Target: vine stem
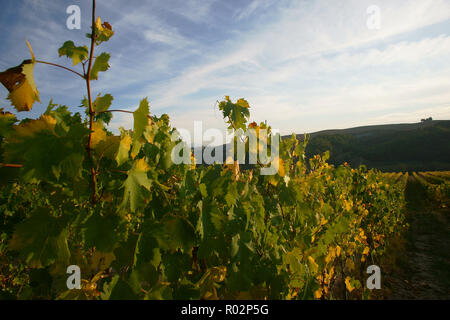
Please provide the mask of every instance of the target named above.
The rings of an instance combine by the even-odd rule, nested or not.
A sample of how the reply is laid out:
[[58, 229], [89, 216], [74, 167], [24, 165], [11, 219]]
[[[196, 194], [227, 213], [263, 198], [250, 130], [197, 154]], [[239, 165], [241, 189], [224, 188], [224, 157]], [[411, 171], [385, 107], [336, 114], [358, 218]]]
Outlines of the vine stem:
[[91, 90], [90, 82], [92, 66], [94, 50], [95, 46], [95, 16], [96, 0], [93, 0], [92, 13], [92, 25], [91, 42], [89, 60], [87, 71], [84, 78], [86, 82], [88, 96], [89, 112], [89, 134], [87, 147], [87, 151], [89, 159], [91, 163], [91, 169], [90, 167], [91, 175], [91, 184], [92, 190], [91, 201], [95, 204], [97, 200], [96, 197], [96, 171], [93, 164], [91, 144], [92, 144], [92, 140], [93, 126], [95, 113], [93, 108]]
[[36, 64], [37, 63], [45, 64], [57, 67], [71, 72], [75, 74], [84, 79], [86, 77], [83, 74], [79, 73], [78, 72], [71, 69], [58, 64], [53, 63], [40, 60], [36, 60]]
[[8, 164], [0, 163], [0, 168], [4, 167], [13, 168], [20, 168], [24, 167], [24, 165], [18, 164]]
[[100, 114], [111, 112], [120, 112], [125, 113], [134, 114], [134, 112], [125, 110], [108, 110], [104, 111], [100, 111], [95, 113]]

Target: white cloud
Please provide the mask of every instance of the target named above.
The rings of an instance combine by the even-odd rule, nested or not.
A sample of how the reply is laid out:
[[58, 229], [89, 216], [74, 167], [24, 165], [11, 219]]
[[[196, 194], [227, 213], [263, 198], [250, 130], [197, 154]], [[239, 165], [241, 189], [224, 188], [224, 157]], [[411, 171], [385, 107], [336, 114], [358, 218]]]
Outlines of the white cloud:
[[379, 116], [368, 119], [368, 123], [372, 124], [407, 123], [407, 122], [414, 123], [418, 122], [421, 119], [431, 117], [435, 120], [448, 120], [450, 117], [450, 104], [446, 104], [440, 106], [438, 105], [431, 108], [424, 108], [412, 111], [404, 112], [396, 112], [384, 114]]
[[163, 30], [153, 30], [149, 29], [145, 31], [144, 32], [145, 38], [150, 41], [153, 42], [159, 42], [175, 47], [184, 47], [192, 43], [192, 42], [188, 40], [177, 32], [161, 29]]
[[273, 5], [276, 0], [253, 0], [246, 8], [242, 10], [240, 8], [233, 16], [233, 18], [238, 21], [249, 18], [251, 15], [255, 14], [256, 11], [266, 9], [272, 5]]
[[[263, 121], [265, 110], [276, 110], [276, 114], [269, 118], [281, 126], [282, 122], [290, 122], [285, 118], [324, 116], [329, 112], [348, 113], [369, 110], [374, 112], [408, 107], [415, 108], [419, 105], [444, 103], [448, 98], [445, 78], [435, 77], [443, 81], [439, 86], [430, 75], [435, 72], [449, 70], [450, 36], [443, 34], [439, 36], [397, 41], [394, 37], [447, 20], [450, 16], [450, 1], [418, 1], [413, 4], [409, 1], [379, 1], [383, 19], [382, 30], [375, 32], [367, 29], [366, 25], [368, 1], [351, 1], [344, 4], [320, 0], [313, 3], [297, 2], [296, 6], [291, 5], [281, 10], [281, 15], [277, 22], [262, 26], [240, 34], [223, 50], [218, 50], [221, 54], [206, 54], [202, 64], [187, 67], [174, 78], [146, 88], [145, 92], [156, 93], [154, 104], [157, 111], [176, 106], [192, 106], [199, 109], [204, 108], [198, 119], [211, 115], [210, 104], [219, 97], [211, 96], [206, 104], [186, 97], [201, 90], [220, 89], [225, 94], [245, 97], [255, 104], [254, 115]], [[256, 10], [256, 4], [250, 4], [242, 14]], [[435, 64], [442, 62], [437, 71]], [[388, 70], [393, 65], [395, 72]], [[422, 76], [426, 76], [426, 80], [420, 81]], [[295, 124], [289, 125], [295, 131]], [[321, 85], [312, 83], [323, 81]], [[402, 96], [411, 95], [410, 99]]]
[[[147, 2], [138, 7], [131, 5], [125, 8], [122, 1], [113, 0], [111, 6], [118, 18], [112, 25], [117, 32], [110, 45], [112, 49], [111, 70], [101, 76], [101, 81], [94, 84], [95, 89], [105, 91], [120, 91], [122, 100], [134, 105], [143, 97], [149, 96], [153, 112], [168, 112], [176, 125], [186, 127], [195, 120], [205, 120], [205, 126], [225, 128], [219, 111], [214, 109], [214, 102], [225, 95], [247, 98], [252, 106], [252, 119], [259, 121], [268, 120], [285, 133], [307, 131], [365, 123], [393, 115], [400, 121], [400, 116], [435, 108], [440, 115], [448, 114], [445, 105], [450, 102], [449, 90], [450, 60], [450, 35], [447, 29], [435, 27], [439, 24], [450, 20], [450, 0], [380, 0], [375, 3], [381, 8], [381, 30], [369, 30], [366, 25], [368, 6], [374, 4], [372, 0], [331, 1], [327, 0], [303, 1], [280, 1], [264, 0], [250, 1], [241, 9], [233, 8], [226, 12], [215, 11], [217, 1], [198, 0], [163, 2]], [[52, 37], [53, 30], [59, 30], [56, 22], [45, 18], [46, 27], [29, 11], [25, 16], [37, 26], [29, 35], [38, 52], [44, 56], [56, 56], [57, 43], [48, 45], [48, 39], [65, 37], [67, 30], [56, 31], [57, 35]], [[203, 42], [198, 23], [220, 28], [215, 22], [218, 16], [227, 15], [238, 27], [227, 29], [227, 38], [217, 42]], [[115, 126], [131, 124], [132, 118], [119, 114], [114, 121]], [[26, 30], [19, 26], [14, 34], [19, 36]], [[52, 90], [51, 86], [39, 86], [42, 92]], [[0, 66], [9, 62], [9, 58], [0, 60]], [[61, 84], [71, 89], [74, 84]], [[198, 26], [191, 30], [187, 26]]]
[[212, 21], [210, 13], [211, 8], [216, 1], [214, 0], [184, 0], [180, 2], [175, 6], [169, 6], [169, 10], [170, 10], [190, 20], [199, 23], [203, 23]]

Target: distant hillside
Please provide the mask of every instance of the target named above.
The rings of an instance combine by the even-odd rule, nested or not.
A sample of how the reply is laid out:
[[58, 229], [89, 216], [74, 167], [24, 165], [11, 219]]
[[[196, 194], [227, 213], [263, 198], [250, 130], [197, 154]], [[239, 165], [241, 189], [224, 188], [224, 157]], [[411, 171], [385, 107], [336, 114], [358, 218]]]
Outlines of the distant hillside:
[[[340, 130], [328, 130], [312, 133], [306, 152], [309, 157], [330, 150], [330, 163], [336, 165], [346, 162], [353, 166], [365, 165], [370, 168], [377, 168], [384, 171], [410, 171], [433, 170], [450, 170], [450, 121], [433, 121], [429, 120], [421, 123], [367, 126]], [[298, 135], [298, 139], [303, 139], [303, 135]]]
[[[450, 120], [429, 121], [429, 120], [421, 123], [365, 126], [347, 129], [328, 130], [311, 133], [309, 142], [306, 151], [308, 157], [330, 151], [330, 164], [339, 165], [346, 162], [355, 167], [365, 165], [370, 168], [375, 168], [385, 171], [415, 171], [450, 170]], [[303, 140], [304, 135], [297, 135], [298, 140]], [[225, 144], [222, 149], [225, 156], [226, 152]]]

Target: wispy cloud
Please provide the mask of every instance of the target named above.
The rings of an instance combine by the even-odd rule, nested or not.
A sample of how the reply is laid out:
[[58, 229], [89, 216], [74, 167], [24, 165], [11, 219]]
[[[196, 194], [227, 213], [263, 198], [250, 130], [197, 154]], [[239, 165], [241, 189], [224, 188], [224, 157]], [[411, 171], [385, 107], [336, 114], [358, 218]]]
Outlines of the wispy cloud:
[[[450, 72], [450, 0], [380, 0], [376, 3], [381, 11], [381, 30], [369, 30], [366, 25], [368, 6], [373, 4], [372, 0], [329, 1], [325, 0], [304, 1], [282, 0], [229, 1], [177, 0], [148, 2], [112, 0], [100, 3], [99, 10], [113, 25], [116, 35], [109, 43], [97, 50], [112, 51], [111, 71], [100, 75], [100, 81], [93, 83], [95, 91], [110, 92], [115, 96], [114, 105], [126, 109], [134, 109], [142, 97], [149, 96], [152, 112], [169, 114], [175, 125], [190, 128], [194, 120], [203, 120], [205, 127], [226, 128], [219, 112], [213, 107], [216, 101], [226, 95], [236, 98], [247, 97], [252, 107], [252, 119], [259, 121], [267, 120], [284, 133], [299, 132], [364, 124], [390, 119], [409, 121], [425, 112], [436, 117], [450, 118], [449, 78]], [[88, 29], [89, 1], [80, 1], [83, 11], [84, 30], [77, 33], [64, 28], [65, 5], [53, 2], [25, 0], [19, 15], [21, 23], [8, 28], [8, 34], [2, 35], [2, 43], [8, 43], [9, 48], [0, 48], [0, 68], [16, 61], [17, 52], [27, 52], [23, 39], [23, 33], [31, 40], [36, 52], [50, 61], [57, 58], [56, 49], [67, 39], [73, 38], [81, 44]], [[53, 97], [57, 85], [56, 97], [76, 106], [84, 93], [84, 88], [75, 82], [64, 80], [58, 73], [47, 73], [38, 68], [36, 74], [38, 87], [44, 97]], [[116, 115], [112, 125], [131, 127], [132, 119], [126, 115]]]
[[[191, 105], [204, 110], [204, 115], [212, 111], [206, 108], [223, 95], [210, 95], [209, 105], [199, 105], [195, 98], [190, 104], [189, 96], [205, 90], [249, 98], [255, 104], [254, 117], [264, 118], [264, 114], [278, 127], [286, 127], [286, 114], [300, 118], [324, 117], [331, 112], [351, 115], [354, 109], [374, 112], [398, 108], [416, 108], [423, 103], [439, 103], [450, 102], [445, 85], [432, 87], [437, 91], [438, 100], [433, 100], [425, 92], [434, 78], [432, 73], [449, 69], [450, 43], [448, 33], [424, 37], [419, 33], [411, 38], [411, 32], [449, 20], [450, 14], [450, 1], [424, 1], [413, 5], [405, 1], [380, 3], [383, 20], [382, 28], [379, 32], [366, 29], [368, 1], [354, 1], [345, 6], [323, 1], [316, 1], [311, 5], [301, 4], [282, 9], [279, 19], [274, 23], [253, 29], [239, 36], [220, 54], [206, 55], [204, 63], [186, 68], [175, 77], [155, 86], [148, 87], [143, 91], [159, 93], [154, 101], [156, 108], [161, 110], [179, 105]], [[413, 98], [398, 103], [399, 96], [412, 94]], [[416, 81], [417, 86], [399, 85]], [[245, 12], [255, 10], [254, 5], [250, 5]], [[266, 111], [278, 110], [275, 115], [266, 113]], [[294, 125], [290, 125], [291, 130], [300, 130]], [[427, 81], [420, 81], [421, 76], [426, 76]], [[392, 83], [392, 88], [386, 88], [386, 83]], [[423, 97], [413, 92], [423, 93]]]
[[264, 10], [268, 8], [274, 4], [276, 0], [253, 0], [246, 8], [237, 10], [237, 12], [233, 15], [234, 19], [238, 21], [241, 20], [246, 19], [260, 10]]

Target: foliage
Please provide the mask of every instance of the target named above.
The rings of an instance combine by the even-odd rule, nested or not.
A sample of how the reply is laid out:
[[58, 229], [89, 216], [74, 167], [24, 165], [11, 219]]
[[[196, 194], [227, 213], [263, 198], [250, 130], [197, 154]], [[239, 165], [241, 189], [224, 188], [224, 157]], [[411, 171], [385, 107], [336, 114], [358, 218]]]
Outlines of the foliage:
[[439, 208], [446, 208], [450, 206], [450, 180], [447, 172], [426, 172], [418, 173], [414, 172], [413, 175], [416, 180], [424, 191], [428, 204]]
[[[0, 112], [2, 177], [0, 193], [0, 283], [2, 297], [17, 299], [306, 299], [358, 297], [366, 296], [361, 270], [383, 253], [388, 238], [404, 226], [402, 185], [389, 185], [381, 173], [364, 168], [354, 169], [345, 164], [336, 168], [327, 163], [328, 154], [314, 156], [308, 160], [305, 156], [306, 145], [293, 136], [280, 142], [277, 175], [260, 176], [261, 164], [251, 170], [239, 170], [239, 163], [196, 167], [194, 161], [190, 164], [173, 165], [170, 152], [180, 140], [173, 141], [169, 117], [151, 115], [147, 99], [143, 99], [133, 115], [135, 127], [116, 136], [106, 127], [113, 112], [109, 109], [113, 100], [111, 95], [99, 96], [92, 102], [89, 81], [108, 69], [109, 54], [102, 53], [92, 62], [84, 47], [67, 41], [58, 52], [89, 69], [82, 75], [88, 86], [88, 97], [81, 102], [87, 117], [68, 111], [67, 107], [51, 103], [40, 119], [17, 122], [14, 115]], [[267, 128], [265, 124], [247, 123], [250, 116], [248, 102], [241, 98], [235, 104], [227, 97], [218, 106], [232, 130]], [[99, 45], [113, 35], [111, 26], [97, 19], [90, 35], [93, 45]], [[81, 266], [82, 289], [66, 290], [67, 268], [70, 264]]]

